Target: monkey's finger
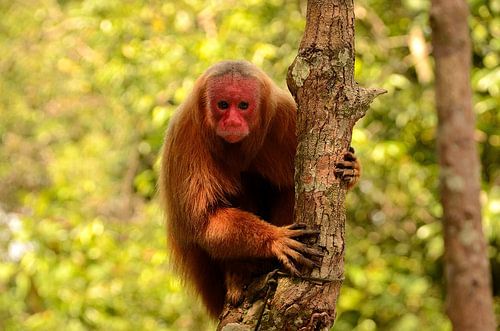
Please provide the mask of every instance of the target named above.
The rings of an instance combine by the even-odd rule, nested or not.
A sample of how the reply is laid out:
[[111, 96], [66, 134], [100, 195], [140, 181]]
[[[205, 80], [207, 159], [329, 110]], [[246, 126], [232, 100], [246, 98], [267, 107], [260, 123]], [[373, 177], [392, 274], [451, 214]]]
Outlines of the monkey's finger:
[[343, 179], [344, 177], [344, 169], [337, 169], [339, 168], [335, 169], [334, 173], [336, 178], [338, 178]]
[[342, 173], [342, 177], [353, 177], [357, 176], [357, 171], [354, 169], [344, 169]]
[[317, 267], [320, 268], [322, 264], [322, 257], [318, 257], [316, 256], [311, 258], [311, 259], [314, 263], [316, 268]]
[[296, 251], [286, 251], [287, 256], [288, 255], [297, 263], [308, 268], [312, 268], [316, 267], [317, 268], [321, 267], [321, 260], [323, 256], [323, 254], [321, 257], [317, 256], [307, 257]]
[[311, 268], [319, 266], [319, 264], [313, 260], [306, 257], [296, 251], [291, 250], [286, 253], [295, 261], [301, 265]]
[[323, 257], [324, 253], [318, 249], [312, 248], [298, 241], [291, 239], [289, 239], [284, 241], [285, 244], [290, 248], [291, 248], [296, 251], [312, 256]]
[[285, 254], [280, 254], [278, 257], [278, 259], [287, 270], [293, 275], [299, 276], [301, 274], [286, 256]]
[[286, 228], [292, 230], [300, 229], [304, 229], [307, 228], [307, 224], [303, 223], [295, 223], [291, 224], [285, 227]]
[[357, 158], [354, 153], [350, 152], [346, 152], [343, 156], [343, 159], [347, 161], [355, 161]]
[[313, 230], [308, 229], [304, 230], [290, 230], [287, 234], [288, 237], [290, 238], [294, 238], [304, 236], [317, 236], [321, 233], [320, 232], [319, 230]]
[[325, 256], [323, 255], [325, 254], [321, 251], [317, 249], [311, 248], [307, 246], [304, 245], [298, 249], [301, 252], [306, 254], [310, 256], [321, 257]]
[[355, 150], [351, 145], [348, 150], [350, 150], [348, 151], [354, 154], [355, 152]]
[[355, 178], [359, 177], [359, 171], [356, 169], [337, 169], [335, 172], [336, 179], [337, 178], [339, 178], [343, 180], [351, 180]]
[[336, 163], [335, 166], [336, 168], [341, 169], [353, 169], [357, 167], [357, 165], [355, 161], [349, 161], [345, 160], [347, 161], [341, 161]]

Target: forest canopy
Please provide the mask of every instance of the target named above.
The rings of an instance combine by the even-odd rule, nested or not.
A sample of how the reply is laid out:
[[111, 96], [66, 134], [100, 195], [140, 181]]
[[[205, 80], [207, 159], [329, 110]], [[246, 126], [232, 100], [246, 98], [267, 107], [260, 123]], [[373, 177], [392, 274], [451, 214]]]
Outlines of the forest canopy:
[[[172, 114], [189, 92], [197, 76], [215, 62], [225, 59], [247, 59], [266, 71], [283, 88], [288, 67], [295, 58], [305, 22], [305, 1], [263, 0], [233, 1], [50, 0], [0, 1], [0, 330], [213, 330], [201, 305], [182, 285], [169, 266], [164, 223], [156, 194], [158, 162], [164, 131]], [[364, 168], [358, 187], [347, 195], [346, 268], [334, 330], [451, 330], [444, 311], [442, 212], [439, 202], [433, 64], [430, 45], [429, 2], [414, 0], [392, 1], [356, 0], [356, 80], [363, 86], [384, 88], [389, 92], [375, 100], [366, 116], [356, 125], [352, 143]], [[470, 28], [473, 44], [472, 99], [477, 120], [475, 138], [480, 148], [483, 223], [493, 270], [496, 310], [500, 315], [500, 68], [500, 0], [470, 0]]]

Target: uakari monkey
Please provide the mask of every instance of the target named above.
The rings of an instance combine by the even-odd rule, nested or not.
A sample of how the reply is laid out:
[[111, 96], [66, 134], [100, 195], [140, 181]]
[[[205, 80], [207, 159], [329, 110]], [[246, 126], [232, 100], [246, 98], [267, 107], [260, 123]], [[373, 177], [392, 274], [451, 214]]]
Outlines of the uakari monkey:
[[[296, 104], [289, 93], [279, 88], [263, 71], [246, 61], [223, 61], [209, 68], [196, 82], [190, 96], [180, 106], [171, 120], [165, 138], [159, 186], [166, 213], [167, 227], [172, 258], [186, 280], [192, 283], [212, 316], [219, 316], [226, 299], [233, 303], [241, 299], [245, 277], [256, 271], [263, 272], [258, 266], [277, 260], [291, 274], [299, 274], [299, 269], [313, 266], [321, 252], [297, 240], [303, 236], [317, 235], [316, 231], [294, 224], [294, 159], [296, 151]], [[335, 172], [351, 187], [358, 180], [360, 169], [352, 149], [345, 154]]]

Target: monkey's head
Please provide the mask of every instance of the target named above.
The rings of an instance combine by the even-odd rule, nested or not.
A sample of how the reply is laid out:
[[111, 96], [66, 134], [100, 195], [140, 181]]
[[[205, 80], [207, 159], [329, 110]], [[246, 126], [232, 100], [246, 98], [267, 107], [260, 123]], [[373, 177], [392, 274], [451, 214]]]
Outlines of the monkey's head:
[[257, 68], [249, 63], [240, 61], [226, 61], [217, 64], [209, 69], [206, 84], [206, 92], [209, 120], [214, 127], [216, 135], [220, 137], [229, 143], [238, 143], [247, 137], [258, 123], [260, 115], [261, 84], [256, 75], [258, 74]]

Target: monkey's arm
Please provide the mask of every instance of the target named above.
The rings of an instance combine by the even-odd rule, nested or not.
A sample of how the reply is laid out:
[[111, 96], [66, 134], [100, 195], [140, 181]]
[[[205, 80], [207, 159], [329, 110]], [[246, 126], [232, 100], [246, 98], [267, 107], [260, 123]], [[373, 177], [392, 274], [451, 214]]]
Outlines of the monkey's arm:
[[259, 258], [277, 258], [292, 274], [299, 274], [295, 264], [313, 267], [314, 261], [305, 256], [322, 256], [320, 252], [296, 240], [298, 236], [317, 235], [317, 231], [308, 230], [302, 225], [293, 224], [285, 227], [277, 227], [262, 220], [253, 214], [234, 208], [218, 208], [209, 218], [206, 226], [200, 235], [199, 244], [213, 257], [217, 259]]

